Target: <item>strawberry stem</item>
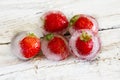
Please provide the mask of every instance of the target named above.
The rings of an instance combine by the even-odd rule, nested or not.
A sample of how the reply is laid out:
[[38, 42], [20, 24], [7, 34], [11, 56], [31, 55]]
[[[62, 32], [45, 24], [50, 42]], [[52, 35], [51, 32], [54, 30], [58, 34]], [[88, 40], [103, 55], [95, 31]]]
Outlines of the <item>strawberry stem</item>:
[[76, 15], [72, 17], [70, 21], [70, 26], [73, 26], [75, 22], [79, 19], [80, 15]]
[[45, 34], [45, 39], [49, 41], [49, 40], [53, 39], [54, 35], [55, 34], [47, 34], [46, 36]]
[[86, 42], [90, 40], [92, 36], [87, 33], [88, 32], [82, 31], [82, 34], [80, 36], [80, 40], [85, 41]]

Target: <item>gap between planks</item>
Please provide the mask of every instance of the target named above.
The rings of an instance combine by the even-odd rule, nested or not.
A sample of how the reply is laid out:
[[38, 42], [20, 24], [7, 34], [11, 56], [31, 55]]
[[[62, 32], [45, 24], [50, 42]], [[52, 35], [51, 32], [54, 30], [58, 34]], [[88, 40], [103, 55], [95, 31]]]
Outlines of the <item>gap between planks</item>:
[[[99, 31], [103, 31], [116, 29], [120, 29], [120, 25], [115, 26], [110, 28], [107, 28], [99, 29]], [[8, 45], [12, 42], [6, 42], [4, 43], [0, 43], [0, 45]]]

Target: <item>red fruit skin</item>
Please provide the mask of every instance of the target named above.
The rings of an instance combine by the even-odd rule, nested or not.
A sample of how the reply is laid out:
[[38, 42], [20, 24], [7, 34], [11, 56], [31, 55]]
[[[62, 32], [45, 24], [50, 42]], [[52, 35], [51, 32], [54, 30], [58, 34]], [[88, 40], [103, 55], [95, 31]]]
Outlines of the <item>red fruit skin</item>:
[[[86, 60], [93, 60], [100, 50], [101, 48], [101, 42], [100, 38], [96, 35], [94, 35], [94, 34], [91, 30], [87, 29], [83, 29], [79, 30], [75, 32], [74, 31], [74, 35], [73, 33], [69, 41], [69, 43], [70, 49], [73, 56], [79, 59]], [[91, 40], [92, 38], [92, 43], [90, 40], [89, 44], [90, 43], [89, 45], [92, 47], [89, 49], [88, 50], [88, 51], [85, 52], [90, 52], [87, 54], [84, 53], [84, 54], [81, 53], [85, 51], [82, 50], [81, 51], [82, 48], [79, 49], [78, 47], [82, 47], [83, 44], [84, 43], [80, 44], [78, 44], [82, 42], [81, 41], [79, 42], [78, 38], [80, 38], [80, 36], [82, 33], [82, 31], [85, 31], [92, 36]], [[83, 47], [86, 48], [84, 47], [88, 45], [88, 44], [84, 46]], [[91, 49], [91, 52], [90, 50]]]
[[68, 53], [67, 47], [65, 43], [62, 39], [58, 37], [53, 37], [55, 38], [51, 40], [48, 44], [48, 46], [52, 52], [55, 52], [53, 53], [63, 56], [65, 55], [60, 53], [66, 53], [64, 52]]
[[28, 36], [26, 37], [22, 40], [20, 42], [21, 51], [24, 57], [27, 58], [32, 58], [33, 57], [40, 52], [40, 47], [41, 49], [40, 43], [40, 39], [39, 39], [35, 37], [32, 37]]
[[91, 22], [87, 17], [82, 17], [84, 16], [81, 17], [76, 21], [74, 25], [73, 25], [75, 30], [86, 29], [91, 29], [93, 26], [92, 20]]
[[60, 61], [66, 59], [69, 55], [70, 53], [68, 43], [66, 39], [62, 36], [57, 34], [54, 34], [54, 37], [50, 40], [43, 39], [41, 43], [41, 49], [43, 53], [45, 56], [46, 58], [47, 56], [47, 59], [55, 61]]
[[45, 17], [44, 22], [44, 27], [45, 31], [50, 32], [56, 32], [61, 31], [67, 28], [68, 26], [68, 21], [66, 17], [62, 12], [58, 11], [52, 11], [54, 12], [50, 11], [52, 12], [48, 12]]
[[69, 29], [70, 34], [73, 34], [75, 31], [83, 29], [87, 29], [91, 30], [94, 34], [95, 35], [97, 35], [98, 31], [98, 27], [99, 27], [97, 20], [93, 17], [85, 14], [79, 14], [79, 17], [76, 22], [72, 25], [71, 26]]
[[87, 42], [80, 40], [79, 36], [76, 42], [76, 47], [78, 51], [80, 54], [80, 55], [84, 55], [85, 56], [89, 55], [93, 47], [93, 42], [91, 38], [88, 42], [87, 40]]

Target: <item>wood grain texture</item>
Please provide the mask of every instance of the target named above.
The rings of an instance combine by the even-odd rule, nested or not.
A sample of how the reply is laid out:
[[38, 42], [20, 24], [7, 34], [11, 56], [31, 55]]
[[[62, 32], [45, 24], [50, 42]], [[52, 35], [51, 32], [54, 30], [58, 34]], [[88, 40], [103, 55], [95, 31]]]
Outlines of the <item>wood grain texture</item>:
[[[52, 0], [0, 0], [0, 80], [57, 80], [88, 80], [120, 80], [120, 0], [58, 0], [60, 1]], [[21, 31], [26, 31], [35, 32], [38, 36], [42, 36], [41, 28], [42, 24], [40, 17], [44, 13], [50, 10], [60, 10], [66, 14], [69, 20], [73, 15], [81, 13], [88, 14], [93, 16], [98, 20], [99, 24], [99, 29], [100, 27], [99, 34], [101, 39], [102, 45], [101, 52], [100, 50], [99, 54], [94, 60], [90, 61], [84, 61], [78, 60], [71, 56], [66, 60], [58, 62], [54, 61], [47, 60], [44, 56], [38, 56], [35, 58], [28, 61], [22, 61], [15, 57], [11, 52], [10, 47], [10, 43], [13, 36], [17, 33]]]

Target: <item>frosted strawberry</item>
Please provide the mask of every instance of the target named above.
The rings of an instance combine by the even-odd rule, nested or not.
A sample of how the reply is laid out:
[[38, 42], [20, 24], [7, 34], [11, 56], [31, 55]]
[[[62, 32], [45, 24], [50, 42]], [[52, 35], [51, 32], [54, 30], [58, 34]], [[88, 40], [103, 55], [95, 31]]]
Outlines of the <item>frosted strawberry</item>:
[[57, 60], [57, 61], [65, 59], [69, 56], [69, 51], [68, 44], [66, 40], [63, 36], [55, 34], [47, 34], [43, 39], [41, 45], [42, 47], [41, 48], [43, 53], [48, 59], [53, 60]]
[[70, 39], [69, 43], [71, 50], [73, 54], [74, 55], [79, 58], [82, 59], [90, 60], [95, 57], [99, 50], [101, 45], [100, 46], [100, 41], [98, 37], [93, 34], [93, 32], [87, 29], [82, 30], [84, 29], [77, 31], [72, 35], [72, 37]]
[[68, 26], [68, 21], [66, 17], [62, 12], [58, 11], [50, 11], [46, 13], [45, 13], [43, 17], [42, 18], [43, 22], [44, 20], [44, 26], [43, 24], [44, 29], [43, 27], [44, 31], [44, 34], [49, 33], [57, 33], [66, 32], [66, 30], [65, 30]]
[[97, 34], [98, 30], [98, 23], [96, 19], [91, 16], [83, 14], [78, 14], [80, 15], [76, 15], [73, 17], [72, 18], [70, 21], [70, 26], [69, 31], [72, 35], [76, 30], [85, 29], [89, 29], [95, 33], [93, 34]]
[[40, 39], [36, 37], [33, 33], [23, 32], [22, 32], [18, 34], [12, 39], [11, 46], [12, 51], [18, 58], [23, 59], [29, 59], [35, 56], [40, 52], [41, 47], [40, 43], [41, 45], [40, 40]]

